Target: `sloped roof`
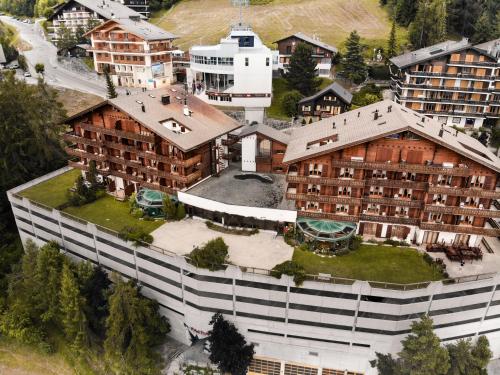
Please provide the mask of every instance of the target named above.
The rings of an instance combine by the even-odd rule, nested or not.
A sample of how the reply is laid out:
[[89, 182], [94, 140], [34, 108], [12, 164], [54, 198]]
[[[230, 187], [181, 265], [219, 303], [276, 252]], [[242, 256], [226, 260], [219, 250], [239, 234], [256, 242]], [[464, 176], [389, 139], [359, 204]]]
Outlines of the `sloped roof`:
[[7, 62], [6, 59], [2, 45], [0, 43], [0, 64], [5, 64]]
[[161, 40], [172, 39], [178, 38], [173, 34], [150, 23], [146, 21], [142, 20], [120, 19], [113, 19], [107, 21], [102, 24], [97, 26], [93, 29], [86, 33], [85, 35], [89, 35], [93, 32], [107, 27], [111, 28], [115, 25], [147, 41]]
[[120, 19], [132, 17], [139, 17], [143, 19], [148, 19], [145, 16], [120, 3], [119, 1], [107, 0], [67, 0], [67, 1], [54, 7], [54, 12], [49, 18], [50, 21], [69, 5], [72, 3], [77, 3], [95, 12], [105, 19]]
[[248, 125], [242, 128], [240, 133], [237, 135], [241, 138], [243, 138], [253, 134], [258, 133], [266, 137], [281, 143], [287, 145], [290, 139], [290, 135], [282, 131], [273, 128], [267, 125], [261, 124], [257, 124], [255, 125]]
[[291, 37], [295, 37], [309, 43], [330, 51], [334, 53], [338, 53], [338, 49], [334, 46], [330, 45], [319, 40], [313, 38], [301, 32], [298, 32], [294, 34], [278, 40], [273, 43], [277, 43], [283, 40], [287, 39]]
[[352, 98], [352, 94], [346, 89], [336, 82], [335, 82], [322, 90], [311, 96], [304, 98], [299, 101], [299, 104], [301, 104], [312, 101], [318, 98], [331, 91], [338, 97], [343, 100], [347, 104], [351, 104]]
[[[222, 135], [239, 128], [241, 125], [221, 111], [191, 95], [187, 97], [188, 107], [192, 112], [190, 116], [184, 115], [184, 92], [182, 86], [178, 85], [165, 89], [160, 89], [143, 92], [135, 92], [130, 95], [121, 95], [116, 98], [106, 100], [97, 105], [71, 117], [67, 121], [73, 120], [97, 108], [109, 104], [127, 114], [132, 118], [160, 136], [174, 144], [184, 151], [188, 151]], [[167, 120], [172, 120], [191, 130], [183, 134], [177, 134], [160, 123]], [[161, 95], [170, 95], [170, 104], [164, 106], [161, 102]], [[142, 111], [142, 105], [145, 105], [145, 112]]]
[[439, 58], [454, 53], [459, 52], [466, 49], [471, 48], [493, 59], [498, 59], [500, 51], [499, 39], [476, 45], [469, 42], [467, 38], [463, 38], [462, 40], [458, 41], [449, 40], [427, 47], [413, 51], [391, 58], [390, 61], [399, 68], [403, 68], [433, 59]]
[[[334, 151], [407, 130], [452, 150], [493, 170], [500, 172], [500, 159], [476, 139], [448, 127], [444, 127], [443, 135], [439, 136], [442, 126], [437, 120], [431, 119], [401, 105], [389, 100], [385, 100], [367, 106], [325, 119], [303, 127], [294, 129], [284, 157], [283, 162], [288, 163], [306, 159], [316, 155], [329, 153]], [[310, 143], [333, 136], [337, 136], [336, 141], [315, 147], [309, 147]], [[374, 120], [374, 113], [378, 110], [379, 115], [378, 119]], [[387, 112], [390, 106], [391, 111]]]

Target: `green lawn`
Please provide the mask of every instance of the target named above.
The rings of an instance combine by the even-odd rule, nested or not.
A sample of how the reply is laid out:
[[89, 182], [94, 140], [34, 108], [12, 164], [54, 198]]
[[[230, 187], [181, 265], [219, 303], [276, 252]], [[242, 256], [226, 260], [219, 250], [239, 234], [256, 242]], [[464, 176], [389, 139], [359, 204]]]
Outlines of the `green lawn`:
[[311, 252], [298, 249], [294, 251], [293, 260], [301, 264], [308, 274], [326, 273], [336, 277], [404, 284], [438, 280], [443, 278], [440, 271], [425, 262], [421, 253], [414, 249], [393, 247], [377, 245], [370, 245], [362, 244], [359, 249], [347, 255], [335, 257], [322, 257]]
[[69, 207], [63, 210], [70, 214], [91, 222], [116, 231], [120, 231], [125, 226], [136, 226], [142, 229], [148, 233], [154, 230], [165, 223], [163, 220], [151, 221], [140, 220], [133, 217], [129, 212], [129, 207], [127, 202], [120, 202], [108, 195], [105, 196], [89, 204], [78, 207]]
[[[130, 215], [129, 210], [128, 202], [120, 202], [108, 195], [105, 196], [93, 202], [80, 207], [67, 207], [63, 211], [88, 221], [119, 232], [125, 226], [136, 226], [141, 228], [148, 233], [154, 230], [163, 224], [164, 220], [154, 221], [146, 221], [137, 219]], [[51, 207], [56, 208], [67, 202], [67, 190], [72, 187], [80, 171], [76, 169], [72, 170], [20, 192], [20, 195], [27, 198]]]
[[51, 207], [56, 208], [67, 202], [67, 190], [73, 186], [76, 179], [81, 172], [76, 168], [65, 173], [27, 189], [19, 193], [22, 196]]
[[[280, 77], [281, 78], [273, 78], [273, 94], [271, 106], [267, 109], [267, 113], [268, 117], [283, 120], [291, 120], [283, 111], [282, 106], [282, 100], [284, 95], [290, 90], [285, 79]], [[318, 89], [318, 91], [324, 88], [332, 83], [333, 81], [329, 79], [325, 78], [321, 78], [321, 83]]]

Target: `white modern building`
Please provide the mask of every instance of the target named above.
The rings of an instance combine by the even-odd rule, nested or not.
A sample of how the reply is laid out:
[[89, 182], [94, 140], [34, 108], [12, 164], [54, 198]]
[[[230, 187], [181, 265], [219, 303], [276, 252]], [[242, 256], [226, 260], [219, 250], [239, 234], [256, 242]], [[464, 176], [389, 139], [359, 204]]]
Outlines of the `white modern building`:
[[232, 27], [230, 34], [221, 40], [219, 44], [208, 46], [193, 46], [190, 50], [191, 65], [187, 72], [187, 81], [193, 93], [203, 100], [211, 104], [227, 107], [245, 107], [245, 120], [250, 123], [254, 121], [263, 122], [265, 108], [271, 106], [273, 68], [277, 69], [278, 59], [278, 51], [272, 51], [264, 45], [256, 33], [248, 26], [240, 24]]

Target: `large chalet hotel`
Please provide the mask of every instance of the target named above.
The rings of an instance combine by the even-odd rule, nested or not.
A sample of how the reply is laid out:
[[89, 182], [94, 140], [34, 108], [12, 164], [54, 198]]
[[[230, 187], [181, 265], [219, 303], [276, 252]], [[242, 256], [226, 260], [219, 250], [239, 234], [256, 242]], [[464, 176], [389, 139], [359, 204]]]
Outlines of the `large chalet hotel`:
[[207, 177], [223, 172], [231, 158], [227, 146], [241, 138], [241, 164], [236, 167], [246, 173], [286, 174], [287, 188], [281, 194], [293, 216], [340, 222], [356, 223], [358, 234], [382, 238], [397, 238], [420, 244], [438, 242], [474, 244], [484, 236], [498, 236], [500, 231], [488, 225], [488, 218], [500, 218], [500, 211], [491, 209], [492, 202], [500, 197], [496, 187], [500, 164], [497, 157], [476, 140], [391, 101], [384, 101], [322, 120], [306, 126], [286, 131], [279, 131], [264, 125], [247, 126], [240, 131], [236, 122], [208, 104], [176, 87], [112, 99], [71, 118], [69, 122], [74, 130], [65, 138], [75, 143], [74, 148], [68, 148], [68, 153], [79, 158], [70, 165], [86, 171], [90, 160], [96, 160], [98, 169], [108, 182], [109, 189], [122, 196], [145, 187], [170, 193], [189, 192], [189, 187]]
[[494, 125], [500, 117], [500, 39], [476, 45], [471, 44], [466, 38], [460, 41], [446, 41], [441, 43], [392, 58], [390, 67], [393, 81], [392, 88], [397, 102], [428, 116], [437, 118], [439, 122], [451, 126], [470, 128], [479, 128], [484, 125]]

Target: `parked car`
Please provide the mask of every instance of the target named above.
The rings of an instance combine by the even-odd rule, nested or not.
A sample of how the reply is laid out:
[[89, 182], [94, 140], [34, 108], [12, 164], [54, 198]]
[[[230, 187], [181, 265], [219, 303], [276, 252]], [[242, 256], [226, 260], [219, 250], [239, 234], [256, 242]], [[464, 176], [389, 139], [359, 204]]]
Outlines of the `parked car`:
[[31, 77], [31, 73], [29, 72], [25, 72], [24, 75], [24, 77]]
[[16, 63], [10, 65], [10, 69], [13, 70], [19, 69], [19, 65]]

